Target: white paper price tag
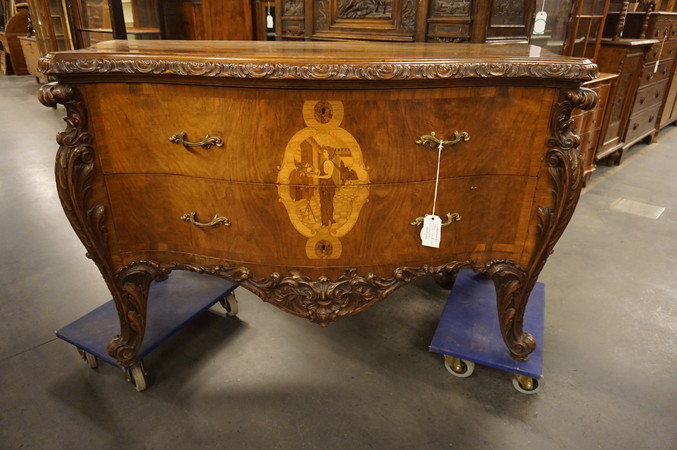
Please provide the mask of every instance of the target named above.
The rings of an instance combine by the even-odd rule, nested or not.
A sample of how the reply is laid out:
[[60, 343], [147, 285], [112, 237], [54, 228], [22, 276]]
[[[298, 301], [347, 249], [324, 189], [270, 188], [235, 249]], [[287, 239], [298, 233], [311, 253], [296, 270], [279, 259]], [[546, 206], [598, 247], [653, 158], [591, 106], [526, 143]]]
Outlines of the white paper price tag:
[[273, 17], [269, 12], [266, 18], [266, 25], [268, 29], [272, 29], [274, 25], [274, 21]]
[[543, 35], [545, 31], [547, 19], [547, 13], [544, 11], [540, 11], [536, 13], [534, 25], [533, 30], [533, 34], [539, 35]]
[[441, 221], [440, 217], [433, 215], [425, 215], [423, 225], [420, 235], [422, 240], [422, 245], [430, 247], [439, 248], [440, 241], [441, 237]]

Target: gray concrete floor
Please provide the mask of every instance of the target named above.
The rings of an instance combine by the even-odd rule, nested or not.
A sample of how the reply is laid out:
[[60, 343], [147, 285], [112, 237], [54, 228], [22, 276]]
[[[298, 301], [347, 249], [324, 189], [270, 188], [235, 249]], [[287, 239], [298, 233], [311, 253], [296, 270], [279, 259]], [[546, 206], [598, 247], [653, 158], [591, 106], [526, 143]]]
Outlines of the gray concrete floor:
[[[673, 272], [677, 256], [677, 128], [663, 130], [658, 144], [633, 147], [619, 168], [600, 167], [582, 197], [577, 212], [540, 278], [546, 285], [546, 331], [544, 347], [544, 384], [541, 393], [529, 396], [514, 391], [508, 373], [479, 366], [472, 377], [460, 380], [447, 374], [440, 356], [426, 351], [447, 295], [430, 280], [418, 280], [362, 314], [343, 320], [325, 329], [280, 311], [241, 291], [239, 320], [206, 314], [145, 359], [153, 385], [143, 393], [136, 392], [117, 369], [106, 365], [91, 371], [70, 345], [54, 337], [54, 331], [111, 298], [103, 282], [65, 218], [56, 195], [53, 174], [56, 132], [62, 130], [64, 111], [45, 108], [36, 99], [37, 86], [31, 77], [0, 77], [0, 318], [0, 448], [9, 448], [349, 448], [476, 448], [543, 449], [560, 448], [677, 449], [677, 311], [677, 279]], [[616, 198], [626, 198], [668, 208], [657, 221], [609, 209]]]

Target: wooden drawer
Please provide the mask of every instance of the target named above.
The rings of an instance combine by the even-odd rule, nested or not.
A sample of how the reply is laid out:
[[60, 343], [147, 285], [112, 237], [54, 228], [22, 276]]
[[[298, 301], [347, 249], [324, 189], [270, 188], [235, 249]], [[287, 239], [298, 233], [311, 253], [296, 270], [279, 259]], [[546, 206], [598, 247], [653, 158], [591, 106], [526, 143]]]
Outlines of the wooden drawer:
[[634, 114], [630, 117], [624, 141], [627, 143], [631, 143], [641, 137], [647, 135], [647, 133], [654, 130], [660, 104], [656, 104], [651, 108], [643, 110], [637, 114]]
[[[329, 196], [333, 211], [328, 213], [327, 187], [309, 186], [284, 186], [228, 182], [159, 174], [107, 175], [106, 180], [111, 199], [112, 216], [119, 246], [112, 251], [126, 258], [154, 253], [153, 259], [162, 260], [162, 254], [183, 253], [224, 259], [233, 262], [303, 267], [309, 265], [358, 267], [363, 265], [440, 263], [477, 258], [488, 252], [519, 260], [527, 238], [527, 230], [536, 184], [536, 178], [507, 176], [479, 176], [441, 180], [437, 208], [439, 216], [457, 212], [462, 218], [443, 229], [440, 249], [422, 247], [419, 228], [409, 223], [417, 217], [430, 213], [434, 191], [434, 182], [397, 183], [387, 185], [334, 187]], [[231, 222], [231, 226], [198, 227], [179, 218], [189, 212], [196, 212], [196, 221], [207, 222], [216, 215], [226, 216]], [[330, 214], [331, 222], [323, 223], [324, 213]]]
[[584, 111], [576, 109], [572, 112], [572, 118], [574, 121], [573, 132], [579, 134], [583, 134], [600, 128], [603, 120], [604, 114], [610, 91], [610, 82], [606, 82], [603, 84], [591, 88], [598, 94], [598, 100], [596, 105], [592, 110]]
[[668, 80], [666, 79], [657, 83], [646, 86], [638, 90], [632, 110], [634, 114], [644, 109], [650, 108], [661, 103], [667, 87]]
[[600, 128], [603, 118], [604, 110], [596, 107], [592, 110], [580, 115], [573, 117], [574, 123], [572, 130], [575, 134], [581, 135]]
[[673, 40], [675, 41], [667, 41], [661, 53], [660, 58], [663, 59], [668, 59], [677, 57], [677, 40]]
[[671, 41], [667, 40], [664, 42], [662, 41], [653, 45], [647, 55], [645, 60], [645, 64], [651, 63], [655, 63], [657, 59], [664, 60], [674, 58], [677, 53], [677, 41]]
[[[307, 90], [243, 89], [202, 86], [97, 84], [86, 87], [94, 143], [105, 173], [161, 173], [250, 182], [275, 183], [285, 156], [291, 152], [302, 153], [301, 146], [313, 147], [305, 157], [304, 164], [316, 167], [321, 147], [329, 148], [330, 157], [347, 149], [348, 156], [341, 160], [347, 166], [360, 155], [370, 181], [376, 183], [432, 180], [435, 176], [437, 161], [436, 149], [416, 145], [416, 140], [434, 130], [440, 138], [452, 139], [455, 131], [466, 131], [471, 139], [446, 149], [442, 161], [441, 177], [481, 174], [536, 175], [547, 144], [540, 135], [551, 127], [547, 120], [557, 93], [555, 89], [506, 87], [385, 90]], [[223, 147], [187, 149], [169, 141], [169, 136], [186, 131], [186, 139], [196, 141], [208, 134], [222, 138]], [[326, 104], [327, 122], [323, 124], [314, 106]], [[486, 133], [489, 126], [494, 132]]]
[[655, 39], [662, 40], [666, 35], [669, 39], [671, 32], [671, 19], [666, 17], [660, 17], [650, 21], [647, 29], [646, 36], [647, 39]]
[[598, 129], [586, 133], [579, 136], [580, 140], [579, 150], [583, 161], [583, 172], [585, 177], [596, 170], [595, 159], [596, 161], [596, 153], [599, 137], [600, 130]]
[[670, 73], [674, 59], [669, 60], [664, 60], [660, 62], [657, 69], [656, 68], [655, 63], [644, 65], [640, 77], [640, 88], [653, 83], [657, 83], [670, 77]]

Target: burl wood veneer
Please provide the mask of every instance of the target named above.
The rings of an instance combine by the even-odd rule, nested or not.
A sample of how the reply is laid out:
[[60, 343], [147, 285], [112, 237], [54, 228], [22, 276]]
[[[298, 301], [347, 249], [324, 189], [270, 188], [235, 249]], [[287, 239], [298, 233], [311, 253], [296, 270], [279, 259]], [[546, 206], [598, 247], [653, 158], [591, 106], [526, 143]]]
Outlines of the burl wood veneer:
[[[111, 339], [108, 351], [124, 365], [133, 364], [144, 334], [148, 285], [176, 268], [225, 277], [286, 311], [324, 325], [363, 310], [415, 278], [431, 274], [447, 285], [460, 268], [471, 268], [495, 281], [500, 326], [506, 344], [514, 359], [525, 360], [537, 344], [522, 328], [527, 298], [545, 262], [572, 215], [580, 192], [582, 167], [570, 116], [573, 108], [589, 109], [597, 95], [579, 85], [597, 76], [597, 67], [586, 59], [560, 57], [528, 45], [460, 45], [290, 42], [209, 42], [198, 47], [187, 42], [111, 41], [87, 49], [50, 55], [41, 61], [42, 70], [59, 81], [42, 87], [39, 99], [46, 105], [65, 104], [67, 129], [58, 135], [56, 173], [59, 195], [69, 220], [104, 277], [118, 308], [122, 332]], [[447, 221], [439, 248], [422, 247], [416, 219], [431, 213], [437, 165], [437, 144], [416, 143], [431, 132], [446, 140], [458, 140], [442, 150], [437, 214]]]

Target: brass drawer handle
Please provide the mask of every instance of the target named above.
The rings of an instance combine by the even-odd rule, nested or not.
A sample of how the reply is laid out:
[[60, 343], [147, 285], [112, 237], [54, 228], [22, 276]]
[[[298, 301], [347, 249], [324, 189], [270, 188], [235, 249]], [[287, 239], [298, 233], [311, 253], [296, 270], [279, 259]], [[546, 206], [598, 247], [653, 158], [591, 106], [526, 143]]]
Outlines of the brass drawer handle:
[[[446, 217], [448, 217], [446, 221], [442, 222], [441, 226], [444, 227], [451, 224], [452, 222], [461, 220], [461, 218], [460, 214], [456, 213], [447, 213]], [[411, 222], [410, 221], [410, 225], [414, 226], [418, 226], [424, 223], [424, 217], [418, 217]]]
[[208, 149], [215, 145], [218, 147], [222, 147], [224, 145], [222, 141], [219, 137], [211, 137], [207, 134], [201, 141], [197, 142], [190, 142], [185, 140], [186, 132], [183, 132], [172, 135], [169, 139], [170, 142], [178, 144], [178, 143], [182, 144], [186, 148], [197, 147], [201, 147], [205, 149]]
[[471, 138], [467, 132], [454, 131], [455, 139], [451, 140], [442, 140], [436, 137], [434, 130], [428, 135], [424, 135], [419, 138], [416, 142], [416, 144], [421, 145], [429, 144], [431, 148], [437, 149], [440, 144], [444, 146], [453, 145], [461, 141], [467, 141]]
[[205, 227], [212, 227], [217, 226], [221, 224], [227, 227], [231, 226], [231, 221], [227, 218], [216, 214], [210, 222], [206, 223], [197, 222], [195, 219], [196, 212], [189, 212], [191, 213], [186, 213], [181, 216], [180, 220], [190, 223], [198, 227], [204, 228]]

